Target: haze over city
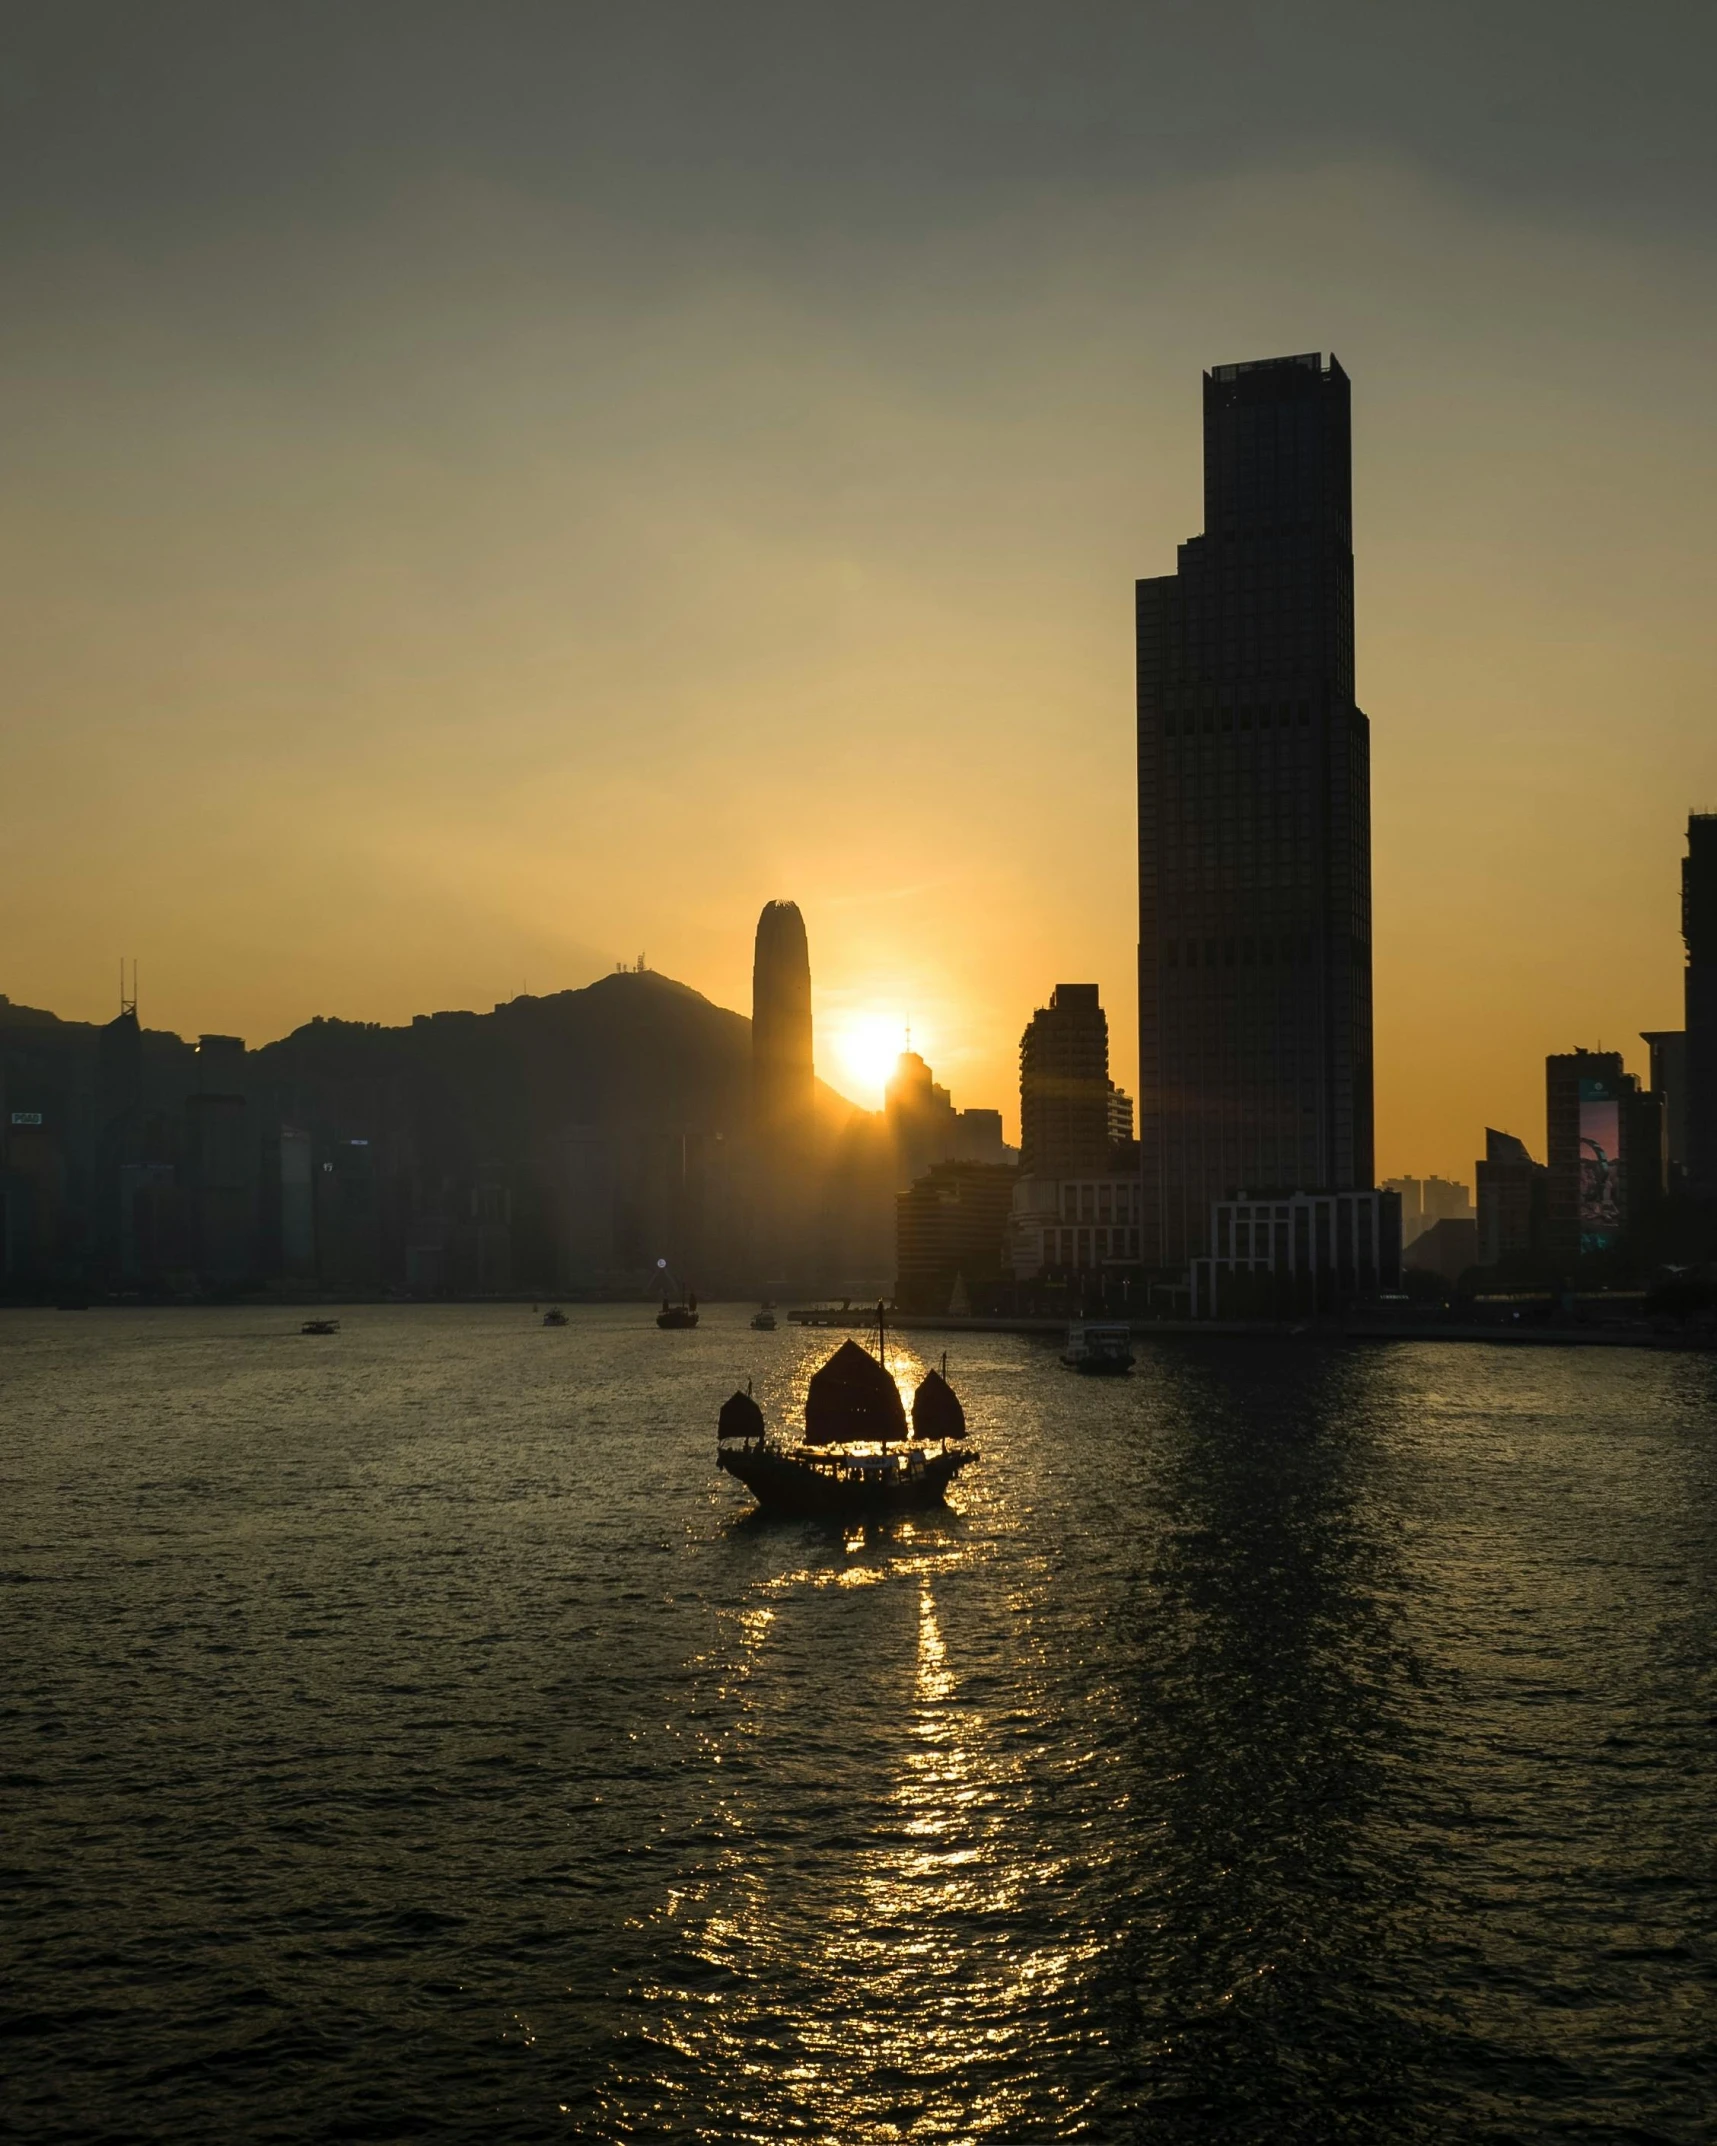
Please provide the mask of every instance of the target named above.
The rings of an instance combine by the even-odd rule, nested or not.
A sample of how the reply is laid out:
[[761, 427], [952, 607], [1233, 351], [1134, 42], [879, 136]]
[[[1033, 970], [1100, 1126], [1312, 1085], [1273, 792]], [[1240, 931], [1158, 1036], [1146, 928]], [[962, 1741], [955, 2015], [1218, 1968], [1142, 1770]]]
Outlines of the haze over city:
[[117, 956], [137, 956], [149, 1025], [270, 1039], [318, 1013], [385, 1022], [584, 983], [637, 953], [726, 1006], [745, 1007], [758, 906], [791, 895], [812, 933], [819, 1073], [866, 1107], [904, 1027], [962, 1101], [1016, 1112], [1019, 1031], [1057, 976], [1100, 980], [1122, 1083], [1136, 1090], [1132, 586], [1200, 527], [1198, 371], [1274, 351], [1333, 350], [1354, 381], [1359, 703], [1372, 718], [1378, 1169], [1469, 1175], [1486, 1121], [1540, 1133], [1544, 1053], [1601, 1044], [1644, 1066], [1638, 1031], [1678, 1023], [1677, 857], [1688, 807], [1717, 804], [1709, 561], [1712, 159], [1687, 10], [1318, 8], [1227, 15], [1101, 7], [796, 9], [409, 7], [57, 11], [10, 23], [1, 51], [8, 305], [0, 346], [11, 442], [0, 508], [9, 668], [0, 791], [0, 879], [10, 996], [87, 1020], [110, 1016]]

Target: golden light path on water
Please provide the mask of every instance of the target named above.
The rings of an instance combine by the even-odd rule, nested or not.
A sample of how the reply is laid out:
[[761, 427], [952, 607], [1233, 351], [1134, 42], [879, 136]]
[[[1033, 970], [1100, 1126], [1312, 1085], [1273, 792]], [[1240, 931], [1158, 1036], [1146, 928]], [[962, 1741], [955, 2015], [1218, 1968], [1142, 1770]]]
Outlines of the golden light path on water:
[[[6, 1648], [0, 1650], [0, 1908], [19, 1971], [0, 1982], [7, 2121], [31, 2141], [414, 2138], [487, 2146], [576, 2137], [618, 2146], [1021, 2146], [1141, 2140], [1152, 2146], [1495, 2146], [1554, 2137], [1707, 2140], [1717, 2091], [1709, 1783], [1717, 1774], [1717, 1361], [1708, 1352], [1328, 1346], [1309, 1338], [1152, 1340], [1129, 1380], [1074, 1379], [1048, 1337], [950, 1336], [950, 1371], [981, 1451], [946, 1512], [852, 1530], [758, 1520], [715, 1460], [715, 1412], [750, 1382], [778, 1434], [841, 1336], [713, 1305], [696, 1331], [663, 1335], [648, 1305], [579, 1306], [557, 1331], [505, 1305], [352, 1307], [332, 1348], [262, 1307], [9, 1313], [0, 1323]], [[908, 1389], [942, 1339], [889, 1338], [890, 1369]]]
[[[938, 1610], [938, 1588], [991, 1560], [991, 1544], [948, 1520], [922, 1519], [848, 1532], [838, 1561], [795, 1562], [758, 1583], [753, 1600], [719, 1615], [723, 1646], [697, 1668], [715, 1678], [725, 1719], [706, 1735], [710, 1767], [736, 1784], [714, 1813], [727, 1842], [707, 1872], [667, 1890], [646, 1949], [696, 1965], [694, 1976], [644, 1986], [645, 2033], [704, 2077], [725, 2078], [736, 2101], [732, 2137], [873, 2141], [1001, 2139], [1054, 2102], [1059, 2130], [1078, 2126], [1081, 2094], [1044, 2078], [1055, 2048], [1032, 2049], [1049, 2015], [1078, 2012], [1076, 1986], [1106, 1946], [1101, 1935], [1073, 1936], [1050, 1906], [1066, 1870], [1033, 1820], [1031, 1772], [1048, 1758], [1058, 1771], [1090, 1766], [1090, 1749], [1043, 1750], [1041, 1736], [1019, 1733], [1033, 1713], [1030, 1690], [1015, 1689], [1002, 1719], [972, 1690]], [[887, 1773], [858, 1794], [870, 1821], [773, 1852], [767, 1802], [737, 1785], [749, 1761], [766, 1776], [783, 1736], [828, 1741], [833, 1723], [813, 1727], [811, 1716], [825, 1709], [839, 1722], [865, 1721], [860, 1750], [843, 1756], [865, 1770], [884, 1747]], [[869, 1642], [844, 1659], [842, 1675], [807, 1682], [783, 1635], [828, 1599], [862, 1598]], [[888, 1362], [906, 1404], [929, 1365], [891, 1336]], [[1014, 1578], [1013, 1623], [1018, 1650], [1029, 1660], [1033, 1605]], [[831, 1796], [802, 1815], [821, 1822], [846, 1798]], [[816, 1357], [807, 1356], [792, 1384], [797, 1407]], [[814, 1872], [817, 1906], [807, 1915], [804, 1887]]]

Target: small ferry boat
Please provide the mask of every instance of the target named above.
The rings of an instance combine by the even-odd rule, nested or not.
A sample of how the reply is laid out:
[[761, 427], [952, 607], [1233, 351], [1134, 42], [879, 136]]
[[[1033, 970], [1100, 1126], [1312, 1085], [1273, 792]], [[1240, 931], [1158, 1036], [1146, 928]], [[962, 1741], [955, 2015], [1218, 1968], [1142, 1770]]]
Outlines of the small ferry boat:
[[330, 1318], [313, 1318], [303, 1322], [300, 1330], [303, 1335], [330, 1335], [340, 1332], [340, 1323], [338, 1319]]
[[567, 1313], [558, 1306], [551, 1306], [542, 1314], [542, 1325], [546, 1328], [565, 1327], [568, 1323]]
[[927, 1373], [915, 1392], [910, 1425], [898, 1389], [883, 1360], [849, 1338], [811, 1379], [807, 1393], [803, 1436], [791, 1445], [770, 1443], [762, 1412], [749, 1391], [734, 1394], [722, 1407], [718, 1424], [718, 1466], [749, 1487], [765, 1513], [798, 1517], [870, 1517], [940, 1506], [953, 1479], [979, 1456], [967, 1445], [964, 1411], [953, 1389], [935, 1369]]
[[772, 1304], [764, 1302], [749, 1323], [753, 1330], [763, 1332], [772, 1332], [777, 1330], [777, 1322]]
[[1071, 1369], [1091, 1375], [1126, 1375], [1136, 1361], [1131, 1348], [1130, 1329], [1125, 1323], [1088, 1322], [1077, 1322], [1069, 1327], [1066, 1344], [1061, 1361]]

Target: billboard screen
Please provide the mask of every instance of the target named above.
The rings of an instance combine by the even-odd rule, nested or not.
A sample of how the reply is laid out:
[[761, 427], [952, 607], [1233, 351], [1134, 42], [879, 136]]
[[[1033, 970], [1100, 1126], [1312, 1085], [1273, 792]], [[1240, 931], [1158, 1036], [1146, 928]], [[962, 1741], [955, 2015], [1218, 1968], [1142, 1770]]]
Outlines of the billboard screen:
[[1620, 1101], [1605, 1082], [1584, 1079], [1580, 1084], [1579, 1109], [1579, 1223], [1583, 1247], [1595, 1250], [1606, 1244], [1622, 1229]]

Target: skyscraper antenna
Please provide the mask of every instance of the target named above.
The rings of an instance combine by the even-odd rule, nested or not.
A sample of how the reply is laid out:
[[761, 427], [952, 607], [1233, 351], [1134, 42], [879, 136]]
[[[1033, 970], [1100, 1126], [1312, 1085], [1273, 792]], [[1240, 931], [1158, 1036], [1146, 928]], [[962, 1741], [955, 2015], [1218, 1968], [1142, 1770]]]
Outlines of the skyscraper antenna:
[[134, 957], [131, 963], [131, 977], [129, 994], [126, 987], [126, 957], [119, 957], [119, 981], [120, 1017], [130, 1015], [135, 1018], [137, 1007], [137, 964]]

